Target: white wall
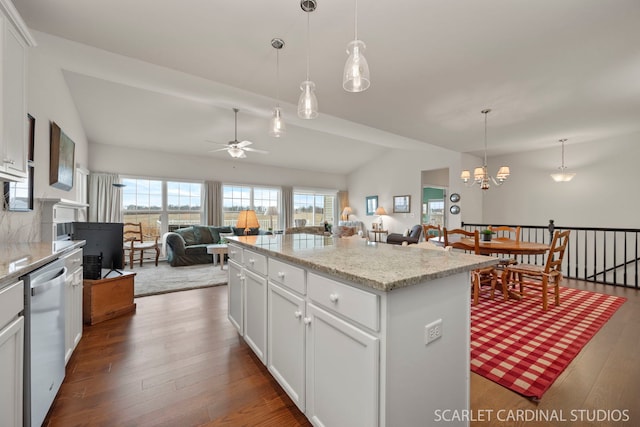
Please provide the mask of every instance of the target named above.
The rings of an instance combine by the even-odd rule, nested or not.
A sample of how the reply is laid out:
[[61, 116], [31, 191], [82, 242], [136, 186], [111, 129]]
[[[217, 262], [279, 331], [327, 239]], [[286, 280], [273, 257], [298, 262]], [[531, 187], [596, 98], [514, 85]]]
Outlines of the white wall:
[[49, 185], [50, 121], [55, 121], [61, 128], [75, 143], [75, 162], [86, 168], [88, 161], [88, 144], [80, 119], [63, 76], [60, 64], [46, 49], [37, 46], [29, 49], [28, 53], [27, 104], [29, 114], [36, 118], [34, 161], [34, 194], [35, 200], [33, 213], [4, 212], [0, 213], [0, 241], [38, 241], [40, 232], [40, 219], [39, 198], [63, 198], [69, 200], [76, 200], [75, 189], [66, 191], [54, 188]]
[[308, 187], [338, 190], [346, 188], [346, 176], [339, 174], [330, 174], [292, 169], [280, 168], [258, 165], [250, 163], [250, 159], [236, 159], [221, 160], [204, 157], [175, 155], [175, 153], [153, 152], [131, 149], [100, 144], [90, 144], [89, 169], [95, 172], [107, 172], [146, 177], [158, 177], [178, 179], [207, 180], [213, 180], [225, 183], [243, 183], [281, 186], [286, 185], [297, 187]]
[[[549, 219], [554, 219], [556, 226], [630, 228], [640, 228], [640, 199], [637, 188], [638, 180], [636, 176], [640, 158], [640, 133], [593, 142], [565, 145], [565, 165], [578, 175], [569, 183], [556, 183], [549, 176], [561, 163], [561, 144], [554, 148], [498, 157], [489, 159], [489, 169], [495, 173], [501, 164], [510, 165], [512, 175], [504, 185], [484, 192], [483, 220], [487, 223], [497, 223], [535, 225], [547, 225]], [[473, 191], [482, 192], [476, 187]]]
[[[348, 176], [349, 203], [354, 212], [350, 219], [363, 221], [368, 228], [372, 222], [377, 222], [377, 216], [366, 216], [365, 205], [365, 197], [378, 195], [378, 205], [384, 207], [389, 216], [383, 217], [384, 228], [391, 232], [401, 232], [405, 229], [421, 222], [421, 204], [422, 192], [421, 179], [422, 171], [445, 168], [450, 168], [449, 181], [449, 193], [461, 191], [462, 183], [457, 179], [461, 165], [461, 157], [459, 153], [426, 144], [423, 150], [389, 150], [376, 158], [376, 160], [355, 171]], [[411, 195], [411, 213], [393, 213], [393, 196]], [[461, 216], [448, 214], [447, 221], [448, 227], [456, 227], [460, 225]]]

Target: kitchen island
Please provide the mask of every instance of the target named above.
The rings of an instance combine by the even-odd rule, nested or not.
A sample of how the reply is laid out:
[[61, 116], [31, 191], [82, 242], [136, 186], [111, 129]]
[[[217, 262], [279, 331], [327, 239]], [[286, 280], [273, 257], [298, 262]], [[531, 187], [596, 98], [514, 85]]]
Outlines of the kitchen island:
[[[443, 410], [469, 410], [470, 294], [470, 270], [496, 264], [496, 259], [446, 251], [381, 244], [362, 239], [347, 239], [305, 234], [234, 237], [229, 244], [229, 318], [246, 342], [300, 409], [313, 424], [328, 426], [399, 426], [432, 425]], [[462, 420], [448, 425], [469, 425]]]

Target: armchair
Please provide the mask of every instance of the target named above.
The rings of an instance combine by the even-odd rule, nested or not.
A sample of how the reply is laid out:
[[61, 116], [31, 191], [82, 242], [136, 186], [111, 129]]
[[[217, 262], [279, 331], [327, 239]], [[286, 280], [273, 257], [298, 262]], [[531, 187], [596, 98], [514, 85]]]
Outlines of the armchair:
[[402, 245], [405, 241], [407, 245], [408, 244], [414, 244], [418, 243], [421, 237], [423, 228], [422, 229], [422, 225], [418, 224], [413, 226], [408, 235], [406, 236], [400, 233], [392, 233], [387, 236], [386, 242], [390, 244]]

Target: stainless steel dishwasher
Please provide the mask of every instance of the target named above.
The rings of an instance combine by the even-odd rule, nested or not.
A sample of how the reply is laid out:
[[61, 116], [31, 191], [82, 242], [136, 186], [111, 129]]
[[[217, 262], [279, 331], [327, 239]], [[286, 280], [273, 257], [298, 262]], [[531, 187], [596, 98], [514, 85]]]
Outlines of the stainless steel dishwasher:
[[24, 427], [40, 427], [60, 387], [65, 375], [65, 340], [64, 297], [66, 270], [63, 260], [59, 259], [43, 266], [23, 277], [25, 293], [25, 335], [24, 368]]

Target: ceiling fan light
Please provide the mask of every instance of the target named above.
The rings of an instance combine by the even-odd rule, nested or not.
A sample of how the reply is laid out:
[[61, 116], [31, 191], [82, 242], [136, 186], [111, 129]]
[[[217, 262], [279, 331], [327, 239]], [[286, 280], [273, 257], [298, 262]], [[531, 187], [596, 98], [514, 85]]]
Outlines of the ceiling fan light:
[[280, 137], [286, 135], [286, 128], [285, 123], [282, 119], [280, 107], [275, 107], [273, 113], [272, 117], [270, 121], [269, 134], [274, 137]]
[[368, 63], [364, 55], [364, 53], [366, 46], [364, 42], [360, 40], [352, 40], [347, 46], [347, 52], [349, 56], [345, 64], [343, 76], [343, 89], [349, 92], [361, 92], [369, 88], [370, 84], [370, 76]]
[[568, 182], [572, 180], [577, 173], [570, 173], [564, 171], [567, 169], [564, 163], [564, 144], [567, 140], [566, 138], [564, 139], [560, 139], [559, 142], [561, 142], [562, 148], [562, 162], [560, 167], [558, 167], [560, 172], [550, 174], [551, 178], [556, 182]]
[[318, 115], [318, 102], [315, 93], [315, 82], [307, 80], [301, 83], [300, 88], [302, 92], [299, 99], [298, 106], [298, 116], [303, 119], [315, 119]]

